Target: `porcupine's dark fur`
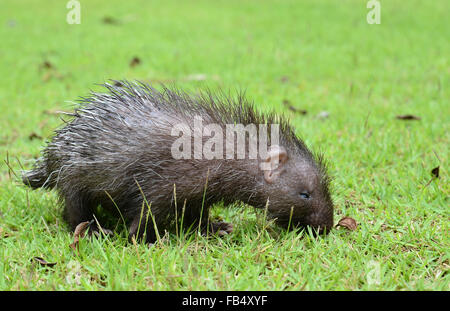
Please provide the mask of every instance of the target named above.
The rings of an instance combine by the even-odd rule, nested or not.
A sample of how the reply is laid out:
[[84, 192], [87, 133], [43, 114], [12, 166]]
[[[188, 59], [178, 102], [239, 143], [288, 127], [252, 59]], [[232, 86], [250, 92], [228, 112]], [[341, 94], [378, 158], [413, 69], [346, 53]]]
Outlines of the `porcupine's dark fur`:
[[[174, 188], [176, 184], [177, 214], [180, 219], [185, 202], [184, 225], [197, 225], [203, 209], [202, 224], [206, 225], [210, 205], [222, 199], [226, 205], [239, 200], [259, 208], [265, 208], [268, 200], [268, 212], [282, 227], [290, 224], [301, 226], [309, 225], [321, 231], [329, 231], [333, 224], [333, 207], [328, 188], [329, 180], [323, 158], [312, 154], [301, 140], [297, 138], [292, 128], [285, 119], [274, 114], [259, 114], [241, 93], [235, 98], [223, 95], [216, 96], [209, 92], [193, 96], [181, 91], [164, 87], [159, 91], [143, 83], [131, 83], [124, 80], [105, 84], [108, 93], [92, 93], [90, 97], [82, 98], [80, 105], [73, 114], [73, 119], [56, 132], [33, 169], [23, 175], [23, 182], [33, 188], [56, 188], [65, 205], [64, 217], [73, 230], [80, 222], [91, 220], [97, 206], [113, 212], [118, 209], [130, 225], [130, 237], [134, 235], [141, 237], [145, 230], [139, 229], [141, 222], [146, 231], [146, 241], [154, 241], [156, 237], [152, 220], [144, 224], [148, 205], [159, 232], [168, 228], [175, 218]], [[225, 131], [225, 124], [280, 124], [280, 143], [287, 151], [289, 159], [279, 181], [268, 185], [258, 167], [259, 160], [219, 160], [173, 159], [171, 152], [171, 146], [176, 138], [170, 134], [174, 124], [181, 123], [192, 125], [195, 116], [203, 117], [203, 125], [214, 123], [221, 125]], [[212, 231], [230, 230], [228, 224], [211, 224]], [[307, 189], [311, 194], [310, 198], [299, 197], [299, 193]], [[143, 204], [144, 197], [148, 204]]]

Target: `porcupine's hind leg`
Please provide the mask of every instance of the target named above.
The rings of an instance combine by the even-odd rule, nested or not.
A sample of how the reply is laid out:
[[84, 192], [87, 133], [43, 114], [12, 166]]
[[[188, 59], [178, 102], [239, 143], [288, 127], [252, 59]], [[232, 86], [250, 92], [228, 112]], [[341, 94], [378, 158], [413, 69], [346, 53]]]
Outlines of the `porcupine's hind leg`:
[[100, 228], [94, 218], [94, 208], [96, 207], [97, 203], [90, 200], [88, 196], [82, 192], [74, 192], [72, 191], [64, 196], [64, 200], [65, 206], [63, 216], [72, 231], [74, 231], [78, 224], [83, 222], [90, 221], [89, 229], [88, 234], [90, 235], [99, 233], [99, 228], [106, 234], [111, 234], [112, 231], [104, 228]]

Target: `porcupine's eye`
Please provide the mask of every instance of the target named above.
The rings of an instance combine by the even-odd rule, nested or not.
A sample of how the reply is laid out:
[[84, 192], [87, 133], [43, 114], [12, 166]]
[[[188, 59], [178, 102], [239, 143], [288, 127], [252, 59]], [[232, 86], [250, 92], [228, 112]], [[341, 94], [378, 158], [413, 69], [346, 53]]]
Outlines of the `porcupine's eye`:
[[303, 199], [310, 199], [310, 194], [306, 192], [302, 192], [298, 194], [300, 195], [299, 196]]

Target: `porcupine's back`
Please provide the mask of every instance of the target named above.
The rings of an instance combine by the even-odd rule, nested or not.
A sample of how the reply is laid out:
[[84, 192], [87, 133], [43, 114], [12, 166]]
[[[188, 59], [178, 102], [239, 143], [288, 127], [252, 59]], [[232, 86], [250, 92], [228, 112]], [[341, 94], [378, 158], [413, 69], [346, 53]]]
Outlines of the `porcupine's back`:
[[281, 123], [282, 132], [288, 134], [281, 137], [298, 146], [309, 156], [309, 152], [300, 140], [296, 139], [295, 135], [285, 121], [273, 115], [265, 116], [256, 112], [251, 105], [241, 95], [236, 99], [226, 96], [214, 97], [207, 92], [194, 97], [178, 90], [165, 88], [159, 91], [145, 84], [116, 81], [112, 84], [104, 84], [109, 93], [92, 93], [91, 97], [81, 98], [80, 105], [73, 114], [74, 119], [57, 131], [44, 151], [43, 157], [38, 160], [34, 169], [23, 176], [23, 182], [33, 188], [43, 187], [52, 188], [56, 185], [75, 184], [86, 187], [110, 190], [119, 187], [121, 181], [129, 182], [121, 174], [130, 173], [127, 169], [136, 170], [141, 158], [153, 159], [157, 162], [164, 161], [164, 156], [171, 157], [170, 148], [174, 138], [170, 135], [172, 127], [179, 123], [191, 124], [195, 116], [201, 116], [205, 124], [214, 123], [222, 125], [238, 123], [242, 124]]

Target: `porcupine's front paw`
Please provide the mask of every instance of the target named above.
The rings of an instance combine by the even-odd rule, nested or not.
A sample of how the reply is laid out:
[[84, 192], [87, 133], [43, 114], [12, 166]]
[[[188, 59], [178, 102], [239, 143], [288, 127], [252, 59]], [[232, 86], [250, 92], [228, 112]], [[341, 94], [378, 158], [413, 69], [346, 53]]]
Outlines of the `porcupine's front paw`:
[[114, 234], [112, 230], [102, 227], [97, 223], [93, 220], [89, 223], [88, 227], [88, 231], [87, 232], [88, 236], [93, 236], [93, 235], [97, 236], [97, 237], [102, 235], [102, 233], [107, 236], [113, 236]]
[[210, 225], [210, 231], [212, 234], [216, 234], [219, 236], [224, 236], [230, 234], [233, 230], [233, 226], [231, 223], [227, 223], [222, 221], [219, 221], [215, 222], [211, 222]]

